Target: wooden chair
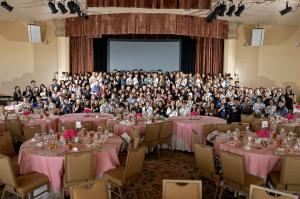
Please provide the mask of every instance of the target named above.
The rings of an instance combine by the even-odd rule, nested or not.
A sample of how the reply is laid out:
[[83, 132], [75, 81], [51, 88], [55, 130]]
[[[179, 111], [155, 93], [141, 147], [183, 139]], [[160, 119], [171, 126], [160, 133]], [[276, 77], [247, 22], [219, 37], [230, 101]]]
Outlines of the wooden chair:
[[14, 142], [23, 142], [24, 140], [24, 136], [22, 134], [21, 127], [21, 123], [19, 119], [6, 119], [5, 122], [5, 129], [10, 132]]
[[214, 152], [212, 147], [206, 145], [196, 144], [194, 146], [195, 154], [195, 158], [197, 167], [199, 170], [200, 176], [205, 178], [209, 180], [214, 182], [216, 186], [216, 190], [214, 198], [218, 197], [217, 196], [221, 180], [220, 176], [216, 173], [215, 161], [215, 157]]
[[81, 122], [81, 124], [82, 128], [86, 128], [88, 132], [89, 131], [93, 131], [93, 122], [91, 121], [83, 121], [85, 122]]
[[212, 132], [216, 130], [216, 124], [207, 124], [203, 125], [203, 131], [205, 135], [205, 137], [206, 139], [208, 135]]
[[300, 138], [300, 126], [296, 126], [295, 128], [295, 132], [298, 138], [299, 136]]
[[216, 124], [216, 130], [219, 132], [224, 132], [225, 133], [229, 130], [231, 130], [231, 128], [230, 124]]
[[46, 191], [42, 192], [35, 196], [39, 196], [49, 191], [49, 181], [48, 177], [44, 175], [39, 173], [33, 172], [23, 175], [16, 177], [13, 170], [9, 157], [2, 155], [0, 155], [0, 181], [5, 184], [1, 199], [5, 199], [5, 192], [9, 192], [23, 199], [27, 198], [28, 193], [31, 199], [32, 197], [33, 199], [33, 191], [41, 187], [46, 185], [47, 187]]
[[259, 185], [264, 185], [264, 180], [258, 177], [252, 175], [246, 172], [244, 159], [243, 156], [227, 152], [221, 151], [220, 150], [220, 155], [222, 170], [223, 184], [221, 184], [221, 189], [219, 197], [219, 199], [221, 199], [224, 187], [225, 186], [231, 187], [233, 189], [239, 192], [245, 193], [249, 193], [250, 189], [250, 184]]
[[231, 130], [234, 131], [236, 130], [234, 129], [239, 129], [239, 131], [246, 131], [247, 126], [249, 126], [249, 124], [248, 123], [244, 123], [235, 122], [231, 123]]
[[104, 179], [97, 180], [93, 181], [70, 187], [70, 191], [71, 199], [92, 199], [96, 198], [103, 199], [109, 199], [109, 196], [107, 186], [107, 181]]
[[173, 132], [173, 121], [165, 121], [167, 122], [162, 122], [161, 125], [160, 131], [159, 135], [158, 144], [167, 144], [172, 151], [172, 145], [171, 140]]
[[300, 157], [294, 156], [285, 156], [283, 159], [282, 166], [280, 171], [272, 171], [269, 175], [269, 181], [276, 189], [281, 190], [285, 190], [291, 192], [300, 193], [300, 174], [299, 170], [300, 166]]
[[[145, 152], [145, 147], [138, 147], [138, 148], [130, 150], [128, 152], [126, 163], [126, 167], [122, 166], [118, 167], [115, 169], [110, 170], [104, 173], [104, 175], [108, 180], [109, 184], [113, 187], [111, 187], [111, 192], [116, 195], [120, 197], [122, 199], [124, 198], [122, 191], [122, 190], [130, 185], [138, 185], [140, 188], [142, 192], [144, 198], [145, 198], [144, 193], [140, 179], [140, 176], [142, 172], [144, 164]], [[115, 187], [118, 191], [114, 190]]]
[[201, 144], [201, 143], [198, 132], [196, 130], [192, 129], [192, 140], [194, 145], [197, 144]]
[[245, 123], [249, 124], [250, 128], [254, 120], [254, 116], [253, 115], [241, 114], [241, 123]]
[[5, 131], [0, 134], [0, 154], [10, 157], [11, 161], [11, 164], [15, 174], [17, 177], [19, 174], [18, 155], [15, 151], [12, 138], [10, 133], [9, 131]]
[[130, 135], [132, 145], [132, 149], [136, 149], [140, 144], [141, 139], [140, 138], [140, 133], [138, 128], [133, 127], [130, 131], [129, 133], [129, 137]]
[[23, 130], [24, 136], [25, 141], [29, 140], [35, 136], [35, 134], [40, 134], [41, 132], [41, 126], [39, 125], [35, 125], [31, 126], [23, 126]]
[[258, 186], [252, 185], [250, 185], [250, 195], [249, 199], [298, 199], [298, 196], [274, 190]]
[[151, 152], [151, 149], [155, 148], [156, 146], [158, 155], [160, 158], [160, 154], [158, 146], [159, 132], [160, 134], [161, 123], [152, 123], [154, 124], [149, 124], [147, 125], [144, 133], [144, 138], [143, 143]]
[[93, 159], [94, 155], [92, 151], [82, 151], [84, 152], [79, 152], [69, 153], [65, 155], [65, 172], [63, 178], [64, 182], [63, 191], [63, 195], [65, 195], [64, 192], [70, 188], [72, 186], [76, 185], [93, 180], [94, 178], [93, 172], [94, 166]]
[[67, 122], [63, 123], [59, 122], [58, 127], [58, 132], [62, 132], [63, 126], [65, 130], [75, 129], [75, 122]]
[[276, 133], [279, 134], [282, 128], [283, 129], [284, 129], [286, 133], [292, 132], [295, 133], [296, 131], [296, 127], [292, 125], [280, 124], [277, 125]]
[[184, 199], [182, 198], [191, 199], [202, 199], [202, 182], [197, 180], [175, 180], [163, 179], [163, 194], [162, 199]]

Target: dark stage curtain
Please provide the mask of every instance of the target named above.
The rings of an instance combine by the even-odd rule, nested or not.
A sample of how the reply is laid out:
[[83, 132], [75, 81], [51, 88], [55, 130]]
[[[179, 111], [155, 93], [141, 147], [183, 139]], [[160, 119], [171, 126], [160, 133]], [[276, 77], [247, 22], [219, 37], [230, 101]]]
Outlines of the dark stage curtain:
[[94, 71], [98, 71], [107, 72], [107, 47], [108, 39], [106, 38], [96, 38], [93, 40], [94, 52]]
[[181, 71], [185, 73], [195, 73], [195, 64], [196, 46], [196, 40], [193, 39], [188, 37], [185, 37], [181, 39]]
[[212, 74], [223, 73], [224, 45], [224, 41], [223, 39], [211, 38], [197, 38], [196, 43], [196, 55], [195, 72], [198, 73]]
[[94, 64], [93, 57], [93, 38], [92, 38], [85, 36], [78, 36], [76, 37], [70, 37], [70, 71], [72, 74], [77, 73], [92, 72], [93, 70], [93, 62]]

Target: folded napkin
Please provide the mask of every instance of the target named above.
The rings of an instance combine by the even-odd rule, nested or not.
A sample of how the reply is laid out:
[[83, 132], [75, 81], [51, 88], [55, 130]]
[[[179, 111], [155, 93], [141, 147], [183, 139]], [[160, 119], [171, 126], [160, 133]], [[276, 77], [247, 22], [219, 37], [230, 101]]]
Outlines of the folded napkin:
[[121, 153], [122, 152], [128, 149], [128, 145], [130, 144], [131, 140], [130, 136], [126, 133], [124, 133], [120, 136], [122, 140], [122, 145], [120, 151], [121, 149]]

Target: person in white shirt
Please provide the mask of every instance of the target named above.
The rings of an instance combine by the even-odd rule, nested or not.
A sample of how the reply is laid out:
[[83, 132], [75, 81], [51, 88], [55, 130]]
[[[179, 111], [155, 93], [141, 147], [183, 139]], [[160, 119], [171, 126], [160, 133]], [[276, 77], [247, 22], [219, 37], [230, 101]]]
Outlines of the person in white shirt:
[[166, 113], [167, 116], [170, 117], [174, 117], [178, 116], [178, 108], [176, 106], [174, 101], [171, 101], [171, 103], [168, 107]]
[[277, 107], [274, 105], [274, 101], [271, 99], [269, 100], [269, 104], [265, 109], [265, 114], [269, 116], [271, 116], [275, 115]]
[[253, 106], [254, 115], [255, 113], [258, 117], [259, 116], [263, 115], [265, 109], [265, 105], [262, 101], [262, 97], [261, 96], [257, 96], [257, 101]]

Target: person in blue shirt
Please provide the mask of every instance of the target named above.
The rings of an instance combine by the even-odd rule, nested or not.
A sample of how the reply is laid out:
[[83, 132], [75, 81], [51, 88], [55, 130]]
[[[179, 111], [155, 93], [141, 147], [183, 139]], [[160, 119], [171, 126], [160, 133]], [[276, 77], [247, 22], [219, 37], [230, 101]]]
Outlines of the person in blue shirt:
[[286, 107], [284, 102], [283, 101], [279, 101], [278, 104], [277, 110], [276, 111], [276, 115], [285, 116], [289, 113], [288, 109]]
[[225, 119], [227, 120], [229, 115], [229, 105], [227, 103], [226, 98], [222, 98], [221, 100], [221, 104], [219, 105], [218, 112], [220, 118]]

